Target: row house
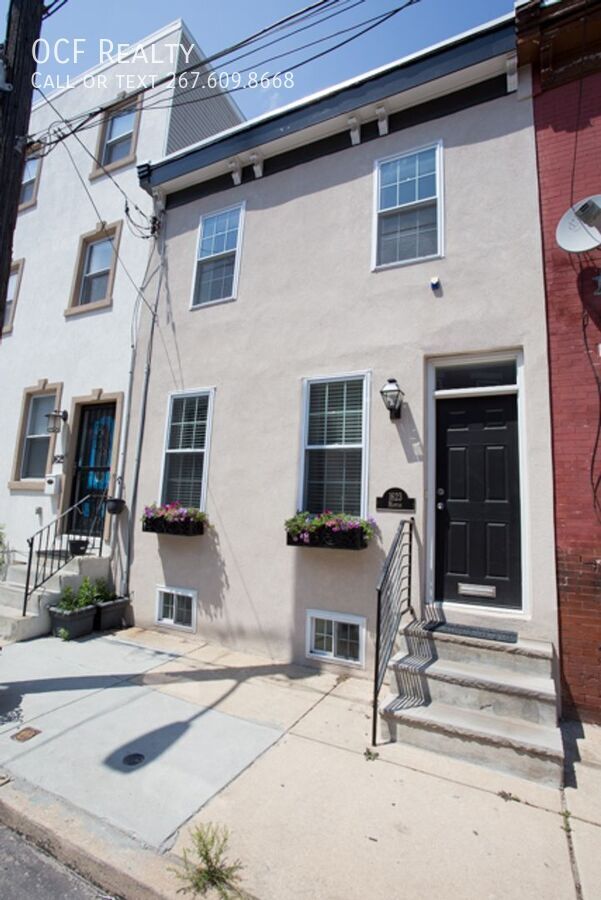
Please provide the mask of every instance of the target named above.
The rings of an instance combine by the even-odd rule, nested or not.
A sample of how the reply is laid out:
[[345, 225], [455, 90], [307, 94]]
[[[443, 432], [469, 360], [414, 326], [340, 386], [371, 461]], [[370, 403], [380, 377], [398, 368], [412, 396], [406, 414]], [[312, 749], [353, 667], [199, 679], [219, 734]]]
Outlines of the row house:
[[[158, 267], [147, 287], [157, 307], [140, 309], [140, 347], [133, 377], [132, 414], [117, 579], [129, 592], [136, 624], [192, 633], [237, 649], [372, 678], [376, 671], [376, 737], [403, 740], [555, 782], [561, 777], [557, 681], [558, 639], [547, 340], [531, 70], [516, 61], [514, 19], [511, 15], [137, 167], [141, 182], [161, 220]], [[153, 527], [153, 504], [200, 508], [209, 520], [201, 536]], [[339, 518], [319, 528], [314, 518], [328, 512]]]

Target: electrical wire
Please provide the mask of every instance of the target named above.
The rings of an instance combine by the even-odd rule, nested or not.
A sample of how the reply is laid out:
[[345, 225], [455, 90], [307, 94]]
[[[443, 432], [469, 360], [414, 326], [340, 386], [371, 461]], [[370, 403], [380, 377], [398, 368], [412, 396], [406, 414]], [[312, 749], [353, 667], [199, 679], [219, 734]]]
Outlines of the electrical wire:
[[42, 20], [45, 20], [49, 18], [61, 9], [67, 4], [68, 0], [53, 0], [49, 5], [45, 7], [42, 17]]

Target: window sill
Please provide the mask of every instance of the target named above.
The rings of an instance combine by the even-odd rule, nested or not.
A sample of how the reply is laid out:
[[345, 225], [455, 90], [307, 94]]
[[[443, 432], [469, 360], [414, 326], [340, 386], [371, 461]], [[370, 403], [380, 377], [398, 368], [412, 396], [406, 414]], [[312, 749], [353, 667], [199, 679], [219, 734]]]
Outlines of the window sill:
[[224, 298], [194, 305], [192, 303], [189, 308], [190, 311], [194, 311], [205, 308], [224, 304], [234, 302], [238, 299], [235, 295], [230, 297]]
[[18, 206], [17, 215], [24, 211], [34, 208], [37, 204], [37, 197], [35, 197], [29, 201]]
[[159, 619], [155, 622], [160, 627], [193, 633], [196, 631], [194, 625], [190, 625], [190, 626], [178, 624], [170, 620]]
[[8, 481], [8, 487], [10, 491], [33, 492], [43, 493], [45, 489], [45, 481], [43, 480], [32, 479], [32, 480]]
[[136, 154], [131, 154], [118, 161], [101, 166], [95, 165], [90, 174], [89, 175], [89, 180], [93, 181], [109, 173], [111, 174], [126, 167], [130, 166], [136, 162]]
[[64, 310], [64, 316], [69, 317], [81, 315], [103, 309], [106, 309], [112, 307], [112, 299], [104, 299], [106, 300], [97, 301], [93, 303], [85, 304], [69, 307]]
[[1, 333], [3, 337], [12, 333], [13, 329], [13, 327], [12, 322], [10, 325], [6, 326], [3, 328]]
[[371, 271], [375, 273], [392, 269], [429, 262], [444, 258], [444, 253], [437, 253], [437, 254], [425, 257], [414, 258], [409, 260], [400, 261], [386, 264], [372, 266]]
[[324, 662], [335, 665], [340, 665], [358, 669], [365, 669], [365, 664], [361, 660], [355, 661], [319, 653], [315, 652], [310, 652], [306, 654], [306, 658], [312, 660], [319, 660], [320, 662]]

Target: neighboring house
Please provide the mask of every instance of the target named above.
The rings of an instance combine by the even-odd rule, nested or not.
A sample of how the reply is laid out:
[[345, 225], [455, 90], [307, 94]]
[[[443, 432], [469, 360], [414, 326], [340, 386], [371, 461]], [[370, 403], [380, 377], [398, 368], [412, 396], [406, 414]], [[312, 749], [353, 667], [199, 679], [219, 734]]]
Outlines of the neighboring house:
[[[126, 487], [138, 487], [130, 587], [137, 624], [181, 629], [232, 647], [372, 677], [376, 641], [382, 667], [404, 606], [393, 665], [397, 676], [381, 710], [392, 736], [478, 759], [494, 755], [496, 764], [557, 780], [562, 772], [553, 662], [557, 646], [557, 624], [547, 345], [532, 103], [528, 68], [516, 72], [514, 22], [512, 15], [139, 167], [141, 183], [166, 212], [163, 228], [167, 262], [148, 290], [162, 283], [149, 373], [144, 352], [139, 353], [134, 383], [131, 447], [142, 437], [142, 454], [128, 456]], [[376, 518], [379, 532], [368, 548], [358, 552], [287, 545], [283, 522], [298, 510], [324, 510]], [[144, 534], [138, 522], [145, 503], [178, 501], [205, 509], [212, 525], [202, 537]], [[443, 619], [456, 625], [518, 632], [517, 644], [427, 631], [420, 622]], [[406, 513], [378, 510], [376, 501], [393, 487], [416, 501], [412, 534]], [[404, 394], [400, 419], [390, 417], [379, 392], [393, 378]], [[375, 588], [388, 555], [379, 634]], [[151, 348], [151, 316], [142, 309], [140, 347]]]
[[530, 0], [517, 7], [518, 48], [521, 62], [532, 65], [534, 76], [534, 114], [537, 145], [547, 307], [555, 492], [555, 530], [564, 711], [568, 714], [601, 723], [601, 448], [599, 440], [601, 373], [601, 218], [597, 215], [597, 226], [589, 229], [575, 218], [574, 248], [587, 252], [567, 252], [559, 245], [556, 230], [564, 214], [594, 194], [601, 206], [601, 58], [598, 51], [601, 38], [601, 5], [583, 0], [566, 0], [559, 4], [543, 4]]
[[[159, 77], [186, 66], [184, 52], [194, 41], [179, 20], [137, 43], [115, 63], [102, 65], [72, 80], [72, 87], [50, 95], [51, 106], [42, 99], [32, 110], [30, 134], [39, 135], [62, 118], [69, 119], [96, 107], [113, 103], [104, 115], [79, 132], [80, 143], [72, 136], [43, 156], [36, 145], [24, 165], [20, 205], [0, 350], [0, 414], [3, 423], [0, 456], [0, 519], [5, 529], [12, 568], [8, 577], [23, 582], [17, 567], [27, 562], [29, 537], [89, 494], [92, 499], [78, 510], [77, 530], [103, 531], [97, 499], [107, 490], [118, 491], [117, 477], [122, 473], [132, 337], [135, 333], [139, 285], [143, 284], [149, 257], [149, 244], [127, 220], [126, 201], [132, 218], [148, 232], [153, 203], [139, 187], [135, 163], [231, 127], [243, 118], [229, 98], [220, 94], [200, 105], [198, 115], [183, 115], [171, 84], [164, 84], [132, 103], [120, 89], [126, 75], [137, 85], [136, 76]], [[11, 621], [10, 583], [1, 598], [0, 633], [11, 634]], [[49, 560], [54, 552], [53, 533], [48, 532], [44, 552]], [[65, 413], [55, 419], [55, 433], [48, 433], [49, 413]], [[175, 64], [169, 53], [172, 45], [180, 46]]]

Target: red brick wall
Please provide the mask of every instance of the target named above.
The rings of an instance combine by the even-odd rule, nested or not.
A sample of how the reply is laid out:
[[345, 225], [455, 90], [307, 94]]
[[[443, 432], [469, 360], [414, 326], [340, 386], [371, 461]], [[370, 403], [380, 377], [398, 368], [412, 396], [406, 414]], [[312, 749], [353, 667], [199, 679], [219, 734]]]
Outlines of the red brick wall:
[[[597, 251], [587, 257], [569, 255], [557, 246], [555, 239], [556, 224], [569, 205], [587, 195], [601, 193], [601, 73], [535, 95], [534, 103], [547, 297], [555, 490], [555, 505], [559, 603], [560, 647], [563, 681], [563, 710], [566, 717], [578, 714], [585, 720], [601, 722], [601, 484], [597, 493], [599, 506], [596, 513], [591, 477], [595, 480], [601, 475], [601, 445], [594, 465], [593, 456], [600, 413], [599, 392], [594, 373], [601, 379], [601, 358], [597, 347], [601, 342], [601, 297], [595, 297], [592, 275], [601, 270], [601, 252]], [[586, 350], [585, 333], [591, 352]]]

